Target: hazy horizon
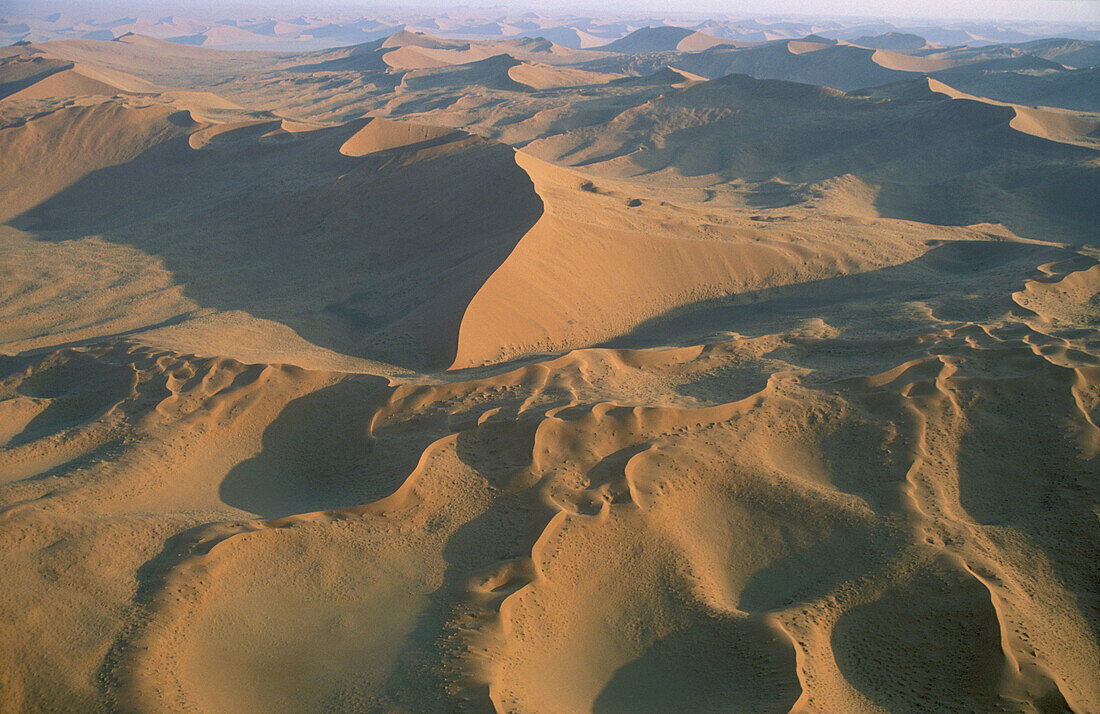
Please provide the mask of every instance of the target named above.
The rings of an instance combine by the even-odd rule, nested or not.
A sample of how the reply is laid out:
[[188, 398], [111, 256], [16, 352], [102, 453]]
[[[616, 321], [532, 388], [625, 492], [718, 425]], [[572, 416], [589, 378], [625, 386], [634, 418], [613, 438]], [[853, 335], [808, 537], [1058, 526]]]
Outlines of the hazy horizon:
[[885, 20], [1039, 22], [1100, 24], [1100, 0], [938, 0], [916, 4], [900, 0], [869, 2], [865, 0], [777, 0], [747, 0], [734, 6], [716, 1], [657, 3], [640, 0], [612, 0], [595, 7], [571, 0], [532, 2], [528, 0], [468, 0], [460, 3], [426, 0], [405, 4], [356, 0], [327, 0], [323, 2], [295, 2], [291, 0], [236, 0], [230, 3], [170, 2], [67, 2], [55, 0], [25, 0], [0, 3], [0, 14], [30, 14], [68, 11], [106, 15], [114, 13], [149, 12], [171, 14], [215, 13], [221, 16], [241, 14], [353, 12], [422, 11], [433, 13], [463, 11], [537, 12], [546, 15], [562, 13], [601, 17], [617, 15], [652, 15], [663, 18], [716, 16], [740, 18], [750, 17], [857, 18]]

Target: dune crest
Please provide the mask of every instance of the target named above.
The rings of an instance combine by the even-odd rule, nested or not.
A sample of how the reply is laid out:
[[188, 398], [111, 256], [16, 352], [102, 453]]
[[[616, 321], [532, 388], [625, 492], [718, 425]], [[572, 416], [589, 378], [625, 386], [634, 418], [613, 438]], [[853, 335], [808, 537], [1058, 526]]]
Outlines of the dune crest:
[[348, 156], [359, 157], [376, 152], [422, 144], [439, 140], [454, 139], [465, 134], [442, 127], [415, 124], [408, 122], [397, 122], [381, 118], [371, 118], [364, 126], [340, 146], [340, 153]]

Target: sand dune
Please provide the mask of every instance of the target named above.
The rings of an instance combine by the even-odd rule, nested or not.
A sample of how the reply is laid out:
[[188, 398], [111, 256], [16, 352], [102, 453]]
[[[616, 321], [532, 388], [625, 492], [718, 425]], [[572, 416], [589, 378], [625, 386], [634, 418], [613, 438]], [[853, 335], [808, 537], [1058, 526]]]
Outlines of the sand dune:
[[619, 75], [528, 63], [512, 66], [508, 71], [509, 77], [518, 82], [537, 90], [567, 87], [604, 84], [620, 77]]
[[532, 88], [515, 80], [511, 75], [511, 71], [522, 64], [521, 60], [506, 54], [500, 54], [478, 61], [435, 68], [414, 69], [402, 77], [401, 88], [408, 90], [427, 90], [443, 88], [456, 84], [471, 85], [495, 90], [528, 91]]
[[160, 88], [151, 83], [130, 75], [109, 69], [85, 67], [74, 63], [65, 69], [50, 73], [27, 86], [2, 98], [12, 100], [29, 100], [62, 97], [97, 96], [114, 96], [120, 94], [158, 93]]
[[[150, 106], [131, 109], [122, 102], [108, 102], [84, 106], [61, 107], [22, 125], [8, 127], [0, 135], [0, 145], [11, 170], [4, 175], [2, 189], [4, 197], [2, 218], [8, 219], [35, 205], [95, 171], [130, 161], [155, 144], [187, 133], [190, 120], [168, 106]], [[74, 126], [82, 128], [79, 132], [71, 131]]]
[[7, 97], [40, 81], [47, 78], [52, 74], [73, 68], [72, 63], [17, 52], [0, 60], [0, 98]]
[[831, 47], [836, 46], [837, 42], [824, 41], [820, 41], [824, 38], [808, 38], [804, 40], [793, 40], [786, 43], [788, 51], [796, 55], [822, 50]]
[[567, 48], [541, 38], [519, 38], [511, 40], [484, 41], [478, 42], [445, 40], [420, 33], [402, 31], [389, 36], [377, 44], [385, 65], [398, 70], [406, 70], [466, 64], [505, 54], [527, 61], [550, 64], [565, 64], [581, 62], [600, 54]]
[[577, 49], [593, 49], [606, 44], [606, 39], [580, 29], [571, 27], [558, 27], [556, 28], [542, 28], [539, 32], [540, 36], [566, 47]]
[[[776, 235], [762, 246], [747, 222], [722, 228], [708, 224], [706, 212], [674, 209], [642, 198], [635, 207], [621, 191], [583, 191], [583, 178], [520, 154], [520, 163], [532, 177], [546, 212], [477, 293], [462, 318], [455, 368], [507, 360], [527, 352], [550, 352], [600, 342], [628, 332], [643, 322], [681, 306], [733, 294], [863, 269], [880, 260], [904, 260], [913, 250], [903, 245], [877, 245], [875, 256], [859, 255], [861, 248], [832, 244], [827, 239], [807, 244], [794, 235], [786, 241]], [[601, 311], [599, 306], [610, 303], [621, 305], [615, 312]], [[653, 217], [661, 215], [661, 230], [655, 230]], [[624, 266], [611, 273], [608, 266]]]
[[137, 35], [126, 35], [111, 41], [83, 40], [60, 40], [31, 46], [47, 57], [70, 61], [104, 70], [119, 71], [164, 87], [177, 87], [184, 83], [184, 77], [191, 79], [198, 77], [214, 81], [225, 78], [245, 68], [256, 68], [271, 61], [271, 56], [260, 52], [230, 52], [189, 46]]
[[1046, 59], [1054, 61], [1073, 69], [1083, 69], [1100, 65], [1100, 43], [1058, 38], [1038, 40], [1023, 44], [1022, 48]]
[[400, 47], [389, 52], [382, 56], [382, 60], [387, 66], [397, 69], [418, 69], [432, 67], [441, 67], [463, 63], [469, 57], [466, 52], [457, 57], [453, 51], [448, 55], [441, 56], [430, 54], [415, 46], [413, 47]]
[[124, 92], [120, 87], [96, 79], [74, 69], [67, 69], [50, 75], [26, 88], [9, 95], [5, 99], [16, 100], [58, 97], [93, 96], [99, 95], [111, 96]]
[[405, 29], [391, 35], [382, 41], [381, 47], [405, 47], [410, 46], [428, 49], [465, 51], [473, 47], [471, 43], [459, 40], [445, 40], [422, 33], [412, 32]]
[[953, 88], [933, 78], [928, 78], [928, 84], [932, 91], [956, 99], [982, 102], [987, 104], [1011, 107], [1016, 115], [1010, 122], [1010, 126], [1020, 132], [1062, 143], [1095, 147], [1100, 145], [1100, 135], [1096, 132], [1100, 126], [1100, 115], [1049, 108], [1028, 107], [1001, 102], [971, 95]]
[[880, 35], [872, 36], [865, 35], [851, 40], [851, 44], [869, 48], [900, 51], [909, 51], [929, 48], [930, 44], [921, 36], [910, 33], [889, 32]]
[[[983, 101], [931, 100], [926, 80], [915, 80], [914, 92], [902, 96], [900, 87], [893, 88], [894, 99], [871, 101], [821, 88], [734, 76], [694, 85], [623, 112], [601, 127], [582, 127], [532, 142], [524, 150], [539, 157], [613, 177], [645, 177], [658, 182], [671, 175], [702, 187], [739, 177], [747, 183], [745, 200], [752, 205], [778, 207], [808, 204], [845, 191], [843, 212], [865, 213], [942, 224], [964, 225], [992, 217], [1025, 235], [1052, 234], [1088, 239], [1095, 216], [1084, 194], [1092, 190], [1091, 152], [1075, 146], [1039, 142], [1012, 128], [1015, 110]], [[1055, 190], [1047, 172], [1066, 163], [1082, 167], [1080, 177]], [[980, 174], [988, 185], [1003, 186], [1004, 194], [976, 192], [972, 179]], [[1016, 201], [1001, 202], [1010, 193], [1029, 203], [1025, 212]], [[1020, 163], [1033, 166], [1031, 173], [1020, 173]]]
[[[61, 110], [4, 133], [22, 176], [48, 170], [37, 188], [57, 194], [49, 202], [12, 184], [4, 204], [23, 215], [12, 224], [57, 241], [72, 240], [75, 225], [98, 225], [99, 233], [166, 262], [182, 290], [205, 307], [250, 313], [256, 319], [290, 320], [291, 329], [313, 333], [307, 339], [358, 357], [377, 358], [392, 351], [388, 359], [451, 363], [461, 311], [484, 277], [497, 267], [541, 211], [541, 203], [509, 148], [454, 131], [377, 120], [334, 129], [284, 134], [285, 142], [271, 143], [272, 132], [282, 131], [278, 120], [205, 125], [161, 107], [133, 108], [110, 102], [96, 106]], [[305, 234], [330, 247], [303, 260], [279, 244]], [[64, 338], [35, 331], [43, 313], [25, 316], [26, 330], [7, 336], [7, 341], [35, 338], [35, 346]], [[268, 343], [262, 321], [239, 327], [240, 347]], [[297, 165], [283, 198], [254, 188]], [[405, 292], [417, 254], [439, 266], [424, 272], [420, 290]], [[163, 245], [161, 229], [151, 229], [172, 212], [182, 212], [176, 240]], [[491, 211], [471, 199], [496, 185], [508, 211]], [[434, 197], [421, 209], [395, 200], [404, 187]], [[388, 282], [400, 307], [373, 304], [379, 281]], [[84, 129], [79, 136], [60, 131], [48, 142], [38, 140], [51, 126], [77, 122]], [[186, 321], [191, 310], [171, 316], [149, 315], [146, 328], [162, 328], [165, 320]], [[50, 171], [40, 152], [66, 157], [67, 173]], [[97, 189], [104, 176], [127, 189], [103, 198]], [[264, 258], [242, 275], [236, 265], [243, 254]], [[204, 266], [219, 252], [229, 273], [217, 274]], [[272, 299], [288, 281], [299, 286], [293, 298]], [[202, 349], [184, 323], [177, 328], [189, 348]], [[228, 215], [221, 206], [224, 192], [238, 197]], [[21, 250], [12, 255], [13, 266], [33, 258]], [[89, 302], [86, 329], [92, 329], [96, 307]], [[272, 210], [285, 216], [273, 226]], [[228, 225], [235, 239], [222, 240]], [[251, 293], [254, 305], [237, 300]], [[240, 161], [253, 168], [242, 174]], [[99, 147], [111, 144], [114, 155]], [[198, 216], [208, 215], [205, 229]]]
[[[405, 30], [362, 44], [299, 54], [223, 52], [136, 36], [22, 45], [0, 63], [0, 537], [0, 711], [986, 712], [1097, 711], [1100, 418], [1100, 268], [1096, 116], [986, 97], [919, 68], [947, 61], [958, 76], [985, 60], [888, 36], [866, 49], [774, 25], [782, 40], [752, 47], [698, 47], [694, 29], [639, 30], [611, 52], [574, 51], [541, 39], [453, 40]], [[1035, 51], [1085, 57], [1089, 47], [1054, 42]], [[1045, 67], [1055, 60], [1019, 55], [1019, 67]], [[735, 66], [787, 79], [727, 75]]]
[[717, 48], [708, 52], [685, 56], [676, 65], [712, 79], [732, 74], [744, 74], [763, 79], [779, 79], [819, 85], [844, 90], [856, 89], [883, 84], [904, 78], [900, 72], [877, 63], [873, 58], [878, 51], [846, 45], [799, 41], [784, 41], [736, 50]]
[[[174, 473], [229, 471], [220, 496], [239, 508], [274, 515], [329, 492], [329, 507], [395, 491], [372, 506], [198, 528], [173, 541], [145, 572], [146, 617], [133, 622], [109, 657], [110, 690], [121, 704], [137, 707], [196, 706], [226, 710], [371, 707], [444, 708], [447, 702], [494, 702], [500, 709], [616, 709], [679, 704], [749, 710], [919, 708], [933, 701], [960, 708], [1009, 706], [1021, 693], [1086, 711], [1097, 695], [1087, 683], [1097, 655], [1084, 623], [1053, 575], [1095, 548], [1086, 535], [1050, 541], [1041, 553], [996, 533], [1043, 533], [1043, 524], [1008, 514], [1016, 487], [1044, 489], [1043, 455], [1014, 453], [1013, 482], [1000, 485], [963, 447], [981, 423], [1006, 412], [1010, 392], [1031, 383], [1030, 397], [1072, 404], [1076, 394], [1096, 394], [1096, 369], [1065, 350], [1036, 354], [1026, 344], [1043, 334], [1011, 320], [1001, 328], [955, 328], [900, 340], [878, 356], [813, 320], [788, 332], [685, 349], [584, 350], [502, 374], [448, 385], [387, 387], [357, 378], [182, 358], [147, 350], [60, 354], [10, 384], [35, 399], [67, 399], [57, 385], [59, 367], [77, 360], [140, 365], [139, 389], [166, 373], [169, 385], [144, 429], [189, 435], [190, 450], [169, 456]], [[239, 452], [220, 451], [224, 465], [185, 466], [210, 418], [222, 434], [265, 422], [262, 451], [230, 467]], [[797, 372], [846, 373], [833, 354], [839, 347], [868, 355], [867, 375], [830, 389], [798, 383]], [[928, 268], [945, 274], [981, 255], [1007, 254], [1024, 266], [1048, 249], [987, 245], [928, 259]], [[52, 497], [71, 512], [127, 460], [116, 459], [81, 476], [86, 487]], [[156, 501], [156, 472], [140, 471], [146, 480], [114, 508], [148, 510]], [[793, 360], [752, 386], [745, 370], [766, 352]], [[177, 479], [161, 498], [197, 503], [204, 481]], [[670, 386], [722, 400], [717, 406], [661, 403]], [[81, 538], [109, 539], [123, 527], [101, 518]], [[1069, 419], [1072, 438], [1096, 438], [1084, 412]], [[115, 367], [120, 390], [100, 404], [130, 404], [124, 372]], [[277, 449], [302, 459], [304, 471], [281, 469]], [[939, 358], [947, 348], [968, 359], [962, 372]], [[25, 509], [17, 517], [29, 530], [49, 516]], [[332, 434], [306, 416], [318, 414], [345, 424]], [[1029, 435], [1062, 428], [1032, 419]], [[880, 299], [864, 326], [883, 319]], [[271, 670], [294, 673], [273, 685]], [[382, 625], [365, 612], [391, 613]]]
[[453, 139], [462, 134], [445, 128], [401, 122], [395, 122], [380, 118], [372, 118], [365, 126], [350, 137], [340, 148], [340, 153], [356, 157], [387, 150], [420, 145], [438, 140]]
[[638, 29], [625, 37], [599, 47], [603, 51], [626, 53], [639, 53], [675, 50], [691, 52], [697, 52], [728, 43], [727, 41], [685, 28], [669, 26], [656, 27], [652, 26]]
[[[497, 54], [489, 47], [466, 50], [426, 50], [412, 44], [382, 54], [382, 62], [395, 70], [412, 70], [403, 77], [402, 87], [416, 89], [427, 86], [422, 78], [431, 73], [417, 73], [416, 70], [432, 70], [452, 67], [454, 72], [463, 72], [458, 80], [450, 73], [440, 75], [442, 84], [480, 82], [491, 88], [521, 90], [526, 87], [540, 90], [561, 87], [604, 84], [623, 75], [562, 67], [521, 60], [507, 53]], [[492, 69], [506, 63], [506, 77], [493, 76]]]
[[993, 60], [986, 62], [978, 62], [937, 72], [936, 79], [971, 94], [1014, 104], [1048, 106], [1087, 112], [1100, 112], [1100, 94], [1096, 89], [1100, 68], [1071, 70], [1049, 61], [1036, 62], [1025, 57], [1020, 61]]
[[929, 74], [959, 65], [954, 60], [931, 57], [920, 57], [882, 49], [877, 49], [871, 57], [873, 62], [888, 69], [909, 72], [915, 72]]
[[1020, 131], [1055, 141], [1095, 147], [1100, 144], [1100, 114], [1086, 114], [1054, 110], [1043, 110], [1016, 106], [1016, 116], [1011, 123], [1012, 127]]

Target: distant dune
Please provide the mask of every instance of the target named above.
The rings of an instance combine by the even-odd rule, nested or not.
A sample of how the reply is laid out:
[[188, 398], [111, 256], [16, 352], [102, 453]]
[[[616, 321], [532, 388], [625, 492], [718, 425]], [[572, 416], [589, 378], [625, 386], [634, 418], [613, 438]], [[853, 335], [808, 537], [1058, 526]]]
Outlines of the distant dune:
[[874, 36], [864, 36], [851, 40], [851, 44], [870, 48], [886, 50], [919, 50], [924, 49], [930, 45], [924, 38], [918, 35], [907, 33], [892, 32]]
[[685, 28], [665, 26], [641, 28], [623, 38], [602, 46], [601, 50], [624, 53], [639, 53], [675, 50], [692, 52], [705, 50], [718, 45], [727, 44], [724, 40]]

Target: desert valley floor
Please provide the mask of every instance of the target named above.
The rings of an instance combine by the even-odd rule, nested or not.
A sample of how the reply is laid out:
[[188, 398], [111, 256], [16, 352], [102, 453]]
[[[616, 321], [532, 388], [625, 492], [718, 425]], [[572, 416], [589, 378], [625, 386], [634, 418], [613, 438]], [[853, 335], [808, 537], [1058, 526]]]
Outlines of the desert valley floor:
[[168, 712], [435, 711], [568, 712], [1100, 712], [1100, 43], [1076, 41], [952, 48], [887, 49], [822, 38], [728, 44], [702, 33], [650, 27], [601, 48], [570, 48], [539, 38], [467, 41], [402, 31], [365, 44], [306, 52], [213, 50], [130, 34], [113, 40], [67, 39], [0, 47], [0, 651], [0, 711]]

